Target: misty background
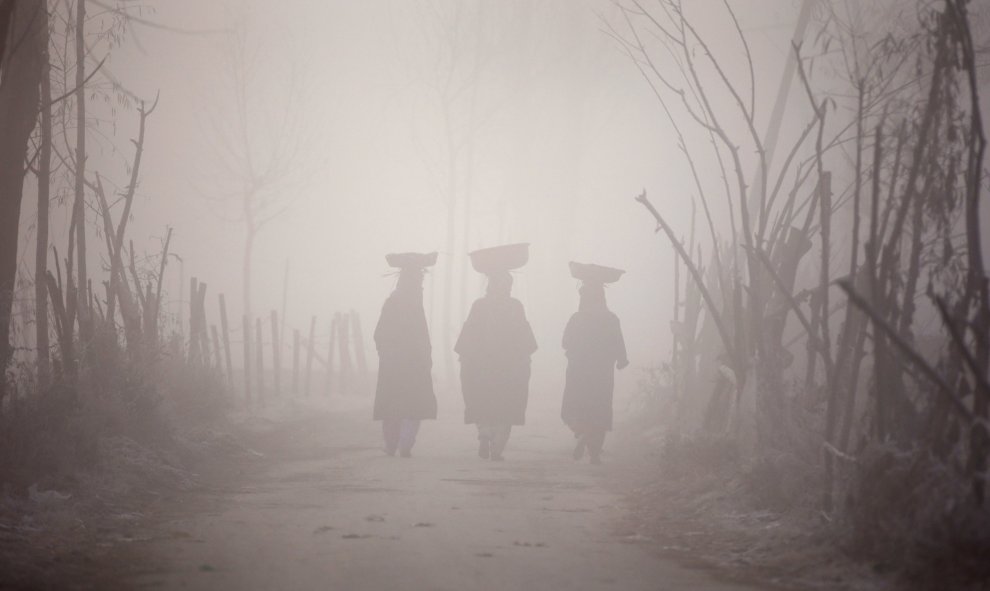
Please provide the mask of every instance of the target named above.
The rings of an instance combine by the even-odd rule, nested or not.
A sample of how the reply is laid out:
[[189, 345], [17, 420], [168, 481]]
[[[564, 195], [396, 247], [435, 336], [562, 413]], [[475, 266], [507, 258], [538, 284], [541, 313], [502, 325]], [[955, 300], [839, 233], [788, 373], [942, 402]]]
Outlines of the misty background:
[[[990, 331], [984, 113], [990, 112], [990, 2], [983, 0], [221, 0], [0, 0], [0, 164], [0, 297], [0, 399], [0, 586], [58, 588], [113, 578], [181, 588], [382, 587], [379, 581], [459, 589], [489, 579], [499, 588], [653, 587], [678, 575], [669, 550], [720, 572], [748, 571], [756, 581], [835, 588], [955, 588], [989, 581]], [[486, 282], [467, 257], [474, 249], [527, 242], [531, 260], [512, 275], [539, 346], [532, 360], [527, 427], [516, 431], [505, 463], [498, 461], [509, 429], [465, 429], [454, 342]], [[386, 455], [368, 408], [376, 378], [375, 323], [398, 278], [387, 252], [439, 252], [424, 284], [438, 413], [411, 456], [410, 425], [398, 425], [403, 460], [390, 461], [396, 425], [383, 423]], [[626, 270], [607, 290], [608, 304], [621, 320], [631, 366], [611, 378], [613, 358], [602, 369], [594, 420], [619, 416], [600, 468], [601, 424], [567, 433], [563, 331], [579, 303], [570, 260]], [[582, 371], [594, 365], [574, 354], [566, 365], [568, 396]], [[684, 588], [727, 589], [690, 577]]]
[[[564, 358], [559, 343], [565, 321], [577, 306], [577, 281], [569, 276], [567, 261], [592, 262], [627, 269], [625, 277], [608, 291], [609, 306], [621, 317], [633, 368], [620, 374], [620, 392], [641, 378], [641, 369], [669, 356], [674, 253], [633, 198], [644, 188], [686, 240], [691, 231], [693, 186], [677, 142], [651, 90], [628, 57], [606, 33], [603, 23], [618, 16], [606, 0], [477, 3], [308, 1], [207, 3], [178, 0], [128, 12], [137, 17], [92, 80], [107, 96], [89, 106], [99, 132], [91, 134], [89, 166], [120, 186], [126, 182], [138, 115], [99, 118], [161, 97], [148, 123], [144, 160], [130, 228], [137, 254], [158, 255], [167, 226], [175, 229], [165, 286], [169, 308], [178, 319], [192, 276], [208, 283], [210, 294], [224, 293], [235, 319], [240, 316], [245, 229], [239, 194], [244, 185], [229, 154], [250, 154], [257, 166], [279, 169], [262, 191], [271, 220], [259, 230], [253, 251], [252, 314], [262, 317], [283, 307], [283, 278], [288, 266], [287, 325], [304, 330], [316, 314], [318, 343], [326, 343], [332, 312], [353, 309], [362, 316], [369, 358], [375, 362], [370, 336], [382, 302], [395, 284], [383, 256], [385, 252], [440, 250], [440, 260], [425, 282], [427, 314], [433, 339], [435, 379], [443, 378], [445, 357], [472, 301], [483, 293], [484, 277], [470, 269], [467, 251], [503, 243], [530, 242], [531, 262], [515, 274], [514, 295], [523, 301], [541, 348], [534, 357], [534, 399], [558, 400]], [[757, 64], [758, 96], [775, 96], [793, 32], [797, 2], [749, 2], [735, 7]], [[733, 23], [724, 18], [703, 23], [725, 39], [724, 60], [736, 59]], [[53, 208], [52, 241], [59, 245], [68, 239], [67, 208]], [[22, 246], [33, 241], [34, 205], [25, 199]], [[444, 279], [451, 278], [450, 335], [443, 335]], [[810, 112], [802, 100], [790, 103], [785, 123]], [[455, 202], [453, 249], [446, 236], [451, 193]], [[721, 2], [707, 0], [689, 5], [700, 13]], [[93, 9], [91, 19], [114, 19], [114, 12]], [[22, 269], [31, 265], [32, 248], [22, 247]], [[107, 97], [129, 95], [129, 106]], [[711, 182], [721, 182], [714, 170], [704, 171]], [[243, 102], [246, 125], [237, 117]]]

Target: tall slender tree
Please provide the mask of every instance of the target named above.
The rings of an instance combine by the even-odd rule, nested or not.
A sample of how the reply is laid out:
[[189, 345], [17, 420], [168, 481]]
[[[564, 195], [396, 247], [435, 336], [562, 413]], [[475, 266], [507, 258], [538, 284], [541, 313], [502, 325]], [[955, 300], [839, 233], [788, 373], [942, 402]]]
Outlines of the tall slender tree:
[[46, 10], [45, 22], [38, 37], [40, 49], [42, 53], [42, 71], [40, 83], [41, 116], [40, 127], [40, 143], [38, 167], [38, 203], [35, 263], [35, 308], [36, 330], [37, 369], [39, 386], [43, 388], [47, 385], [50, 374], [49, 339], [47, 275], [47, 267], [49, 232], [49, 213], [51, 178], [52, 140], [52, 95], [51, 90], [49, 44], [49, 18]]

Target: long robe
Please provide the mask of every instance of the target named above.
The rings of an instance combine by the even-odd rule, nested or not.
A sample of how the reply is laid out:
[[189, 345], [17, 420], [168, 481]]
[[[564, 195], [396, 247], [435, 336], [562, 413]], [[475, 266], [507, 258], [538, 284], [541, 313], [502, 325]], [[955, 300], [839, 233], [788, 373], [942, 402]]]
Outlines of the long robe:
[[538, 348], [521, 302], [514, 298], [502, 296], [486, 296], [474, 301], [454, 349], [460, 355], [462, 391], [465, 403], [465, 423], [508, 425], [524, 425], [530, 375], [530, 356]]
[[568, 360], [561, 416], [565, 423], [578, 433], [611, 430], [613, 414], [612, 408], [614, 381], [614, 369], [617, 361], [627, 362], [625, 345], [618, 317], [606, 308], [588, 310], [580, 310], [572, 315], [564, 331], [563, 344]]
[[374, 338], [379, 356], [379, 368], [373, 415], [375, 420], [392, 419], [436, 419], [437, 405], [431, 374], [432, 360], [430, 339], [421, 294], [396, 290], [386, 299], [374, 334]]

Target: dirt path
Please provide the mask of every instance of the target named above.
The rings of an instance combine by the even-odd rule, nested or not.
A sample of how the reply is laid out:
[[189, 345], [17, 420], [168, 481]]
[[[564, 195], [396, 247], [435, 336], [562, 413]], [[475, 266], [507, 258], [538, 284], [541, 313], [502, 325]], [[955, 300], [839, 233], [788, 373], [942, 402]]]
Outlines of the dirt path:
[[260, 589], [433, 590], [497, 589], [738, 590], [755, 588], [718, 581], [705, 572], [685, 568], [657, 555], [648, 540], [620, 525], [625, 512], [615, 481], [629, 477], [634, 465], [620, 457], [608, 457], [605, 467], [571, 461], [567, 434], [545, 413], [514, 433], [504, 463], [479, 460], [473, 431], [449, 417], [425, 424], [412, 459], [388, 458], [380, 449], [378, 424], [367, 420], [367, 410], [298, 408], [294, 417], [261, 433], [254, 442], [260, 455], [246, 467], [238, 485], [192, 493], [164, 513], [151, 533], [131, 547], [137, 568], [121, 581], [126, 588], [173, 589]]

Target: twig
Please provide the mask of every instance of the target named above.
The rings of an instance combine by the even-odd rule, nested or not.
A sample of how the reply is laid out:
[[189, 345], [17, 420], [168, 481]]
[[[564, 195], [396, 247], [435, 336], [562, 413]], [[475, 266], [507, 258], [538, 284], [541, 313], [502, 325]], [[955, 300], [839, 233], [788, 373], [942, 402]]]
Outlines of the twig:
[[858, 463], [858, 459], [855, 457], [843, 452], [835, 447], [830, 443], [826, 441], [823, 445], [824, 450], [831, 454], [833, 456], [851, 463]]
[[67, 98], [78, 91], [78, 90], [86, 85], [95, 74], [97, 74], [109, 56], [107, 54], [80, 84], [56, 98], [52, 100], [46, 105], [42, 105], [42, 108], [50, 107]]

